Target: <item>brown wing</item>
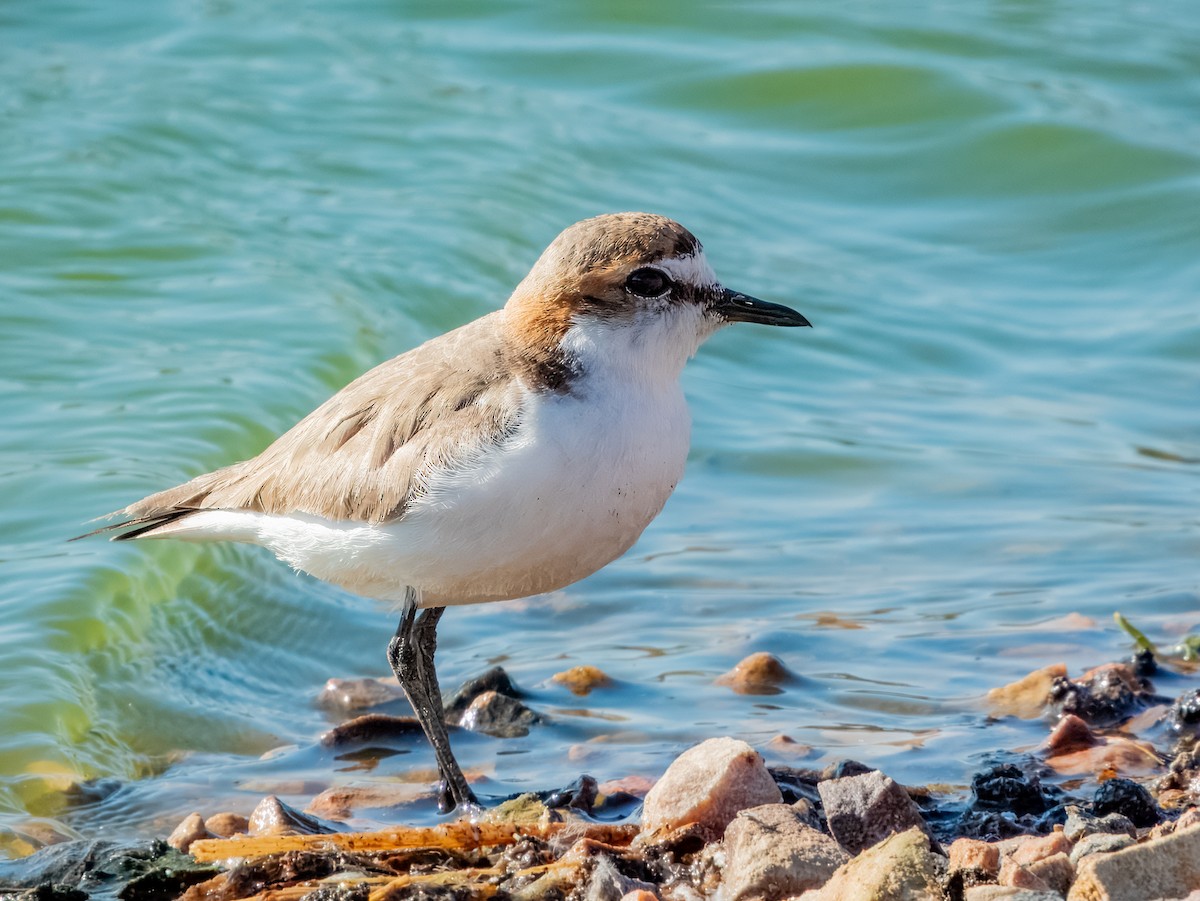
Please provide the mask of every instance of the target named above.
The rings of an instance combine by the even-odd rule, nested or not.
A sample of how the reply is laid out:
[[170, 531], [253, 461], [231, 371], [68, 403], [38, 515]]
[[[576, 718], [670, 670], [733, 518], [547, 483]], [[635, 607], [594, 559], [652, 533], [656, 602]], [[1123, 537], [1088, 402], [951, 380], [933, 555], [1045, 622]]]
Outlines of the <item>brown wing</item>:
[[522, 389], [509, 364], [508, 353], [493, 313], [376, 367], [330, 398], [256, 457], [195, 478], [185, 484], [151, 495], [117, 512], [127, 519], [96, 531], [129, 529], [117, 538], [140, 537], [199, 509], [233, 509], [282, 514], [301, 512], [333, 519], [377, 523], [397, 520], [420, 493], [429, 474], [469, 457], [483, 446], [501, 441], [517, 427]]

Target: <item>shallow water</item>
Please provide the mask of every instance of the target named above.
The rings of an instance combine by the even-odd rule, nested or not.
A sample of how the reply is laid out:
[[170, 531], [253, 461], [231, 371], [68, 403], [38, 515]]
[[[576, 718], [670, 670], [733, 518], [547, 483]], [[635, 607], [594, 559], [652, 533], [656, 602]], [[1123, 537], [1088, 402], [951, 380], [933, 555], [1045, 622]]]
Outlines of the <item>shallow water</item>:
[[[422, 744], [369, 770], [312, 746], [329, 721], [313, 701], [328, 676], [384, 675], [390, 612], [292, 573], [258, 549], [64, 542], [91, 518], [199, 472], [248, 456], [368, 366], [496, 307], [560, 227], [597, 212], [642, 207], [675, 216], [697, 232], [727, 285], [800, 308], [816, 325], [810, 333], [740, 326], [713, 338], [684, 375], [695, 422], [690, 471], [665, 511], [630, 554], [590, 579], [547, 598], [451, 610], [442, 622], [439, 669], [447, 686], [500, 661], [554, 722], [521, 739], [459, 738], [459, 758], [490, 775], [489, 794], [660, 771], [679, 749], [709, 735], [737, 734], [762, 747], [780, 732], [814, 748], [804, 766], [851, 755], [906, 781], [962, 785], [990, 750], [1037, 745], [1045, 725], [987, 719], [979, 696], [1035, 667], [1062, 659], [1074, 670], [1129, 652], [1110, 615], [1119, 609], [1165, 644], [1200, 623], [1200, 426], [1200, 16], [1186, 4], [996, 4], [885, 10], [859, 5], [576, 4], [565, 7], [359, 3], [334, 7], [210, 2], [7, 5], [0, 13], [0, 604], [0, 827], [45, 817], [90, 834], [137, 835], [168, 828], [189, 810], [248, 809], [267, 790], [302, 805], [331, 781], [418, 778], [432, 759]], [[778, 696], [740, 696], [711, 681], [758, 649], [777, 653], [801, 678]], [[547, 679], [579, 662], [601, 666], [617, 685], [578, 699]], [[57, 789], [75, 778], [101, 779], [95, 801], [68, 812]], [[435, 817], [428, 798], [395, 815], [414, 822]]]

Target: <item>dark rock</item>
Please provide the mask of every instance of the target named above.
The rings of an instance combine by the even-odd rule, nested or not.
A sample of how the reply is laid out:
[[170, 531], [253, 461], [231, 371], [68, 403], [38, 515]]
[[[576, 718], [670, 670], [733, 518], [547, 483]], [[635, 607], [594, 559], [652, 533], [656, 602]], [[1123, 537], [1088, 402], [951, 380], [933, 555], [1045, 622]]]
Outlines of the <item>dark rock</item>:
[[1138, 828], [1153, 826], [1158, 823], [1161, 816], [1149, 792], [1144, 786], [1127, 779], [1117, 778], [1102, 783], [1096, 792], [1093, 801], [1093, 810], [1096, 816], [1101, 817], [1111, 813], [1117, 813], [1126, 817]]
[[1150, 676], [1157, 674], [1158, 670], [1157, 662], [1153, 652], [1147, 649], [1141, 649], [1130, 658], [1129, 665], [1136, 676], [1144, 679]]
[[36, 888], [10, 893], [0, 887], [0, 898], [4, 901], [89, 901], [88, 894], [77, 888], [61, 884], [44, 884]]
[[342, 748], [353, 745], [369, 745], [377, 743], [385, 745], [399, 741], [406, 742], [424, 734], [416, 717], [402, 717], [383, 714], [365, 714], [350, 720], [335, 727], [322, 735], [320, 741], [323, 746], [330, 748]]
[[843, 759], [830, 764], [821, 772], [819, 781], [862, 775], [874, 771], [874, 768], [852, 759]]
[[479, 676], [464, 682], [454, 694], [444, 703], [447, 722], [456, 722], [476, 698], [485, 692], [492, 691], [518, 700], [525, 696], [515, 685], [502, 667], [496, 666]]
[[1200, 689], [1193, 689], [1184, 693], [1173, 703], [1168, 716], [1168, 721], [1173, 731], [1181, 734], [1185, 733], [1193, 735], [1200, 731]]
[[1051, 687], [1050, 700], [1061, 714], [1074, 714], [1091, 725], [1106, 727], [1117, 725], [1139, 710], [1159, 700], [1151, 691], [1149, 683], [1126, 664], [1108, 664], [1090, 670], [1077, 680], [1057, 678]]
[[1099, 853], [1110, 853], [1135, 845], [1135, 838], [1123, 833], [1110, 833], [1098, 832], [1084, 836], [1079, 840], [1070, 854], [1070, 861], [1077, 866], [1082, 859], [1092, 854]]
[[1093, 834], [1123, 834], [1136, 838], [1136, 827], [1128, 818], [1119, 813], [1110, 813], [1101, 817], [1090, 814], [1074, 805], [1066, 807], [1067, 816], [1064, 833], [1069, 840], [1076, 841]]
[[932, 839], [932, 835], [917, 806], [904, 788], [879, 771], [872, 771], [864, 774], [823, 781], [818, 786], [830, 832], [842, 847], [853, 855], [874, 846], [891, 835], [916, 827]]
[[403, 690], [393, 679], [387, 681], [373, 678], [355, 679], [330, 678], [317, 697], [318, 706], [334, 711], [345, 712], [361, 710], [386, 704], [403, 702], [404, 706], [408, 706]]
[[118, 779], [108, 777], [80, 781], [72, 784], [64, 791], [64, 798], [68, 805], [75, 807], [83, 807], [103, 801], [121, 789], [122, 784]]
[[538, 794], [547, 808], [570, 808], [580, 810], [591, 815], [599, 792], [597, 781], [591, 776], [583, 774], [566, 787]]
[[1041, 814], [1050, 806], [1039, 779], [1035, 776], [1028, 776], [1013, 764], [1000, 764], [975, 775], [972, 780], [972, 789], [975, 797], [974, 808], [979, 809], [996, 809], [1017, 814]]
[[458, 724], [463, 728], [501, 738], [521, 737], [527, 735], [531, 726], [544, 722], [544, 718], [513, 697], [494, 691], [485, 691], [475, 697], [459, 718]]
[[47, 847], [27, 858], [0, 862], [0, 885], [13, 890], [30, 889], [36, 892], [28, 897], [61, 901], [75, 898], [64, 887], [70, 886], [87, 896], [102, 893], [108, 897], [118, 897], [124, 901], [152, 901], [156, 899], [176, 897], [192, 885], [204, 881], [218, 872], [217, 867], [200, 864], [161, 841], [137, 843], [120, 843], [104, 841], [73, 841]]

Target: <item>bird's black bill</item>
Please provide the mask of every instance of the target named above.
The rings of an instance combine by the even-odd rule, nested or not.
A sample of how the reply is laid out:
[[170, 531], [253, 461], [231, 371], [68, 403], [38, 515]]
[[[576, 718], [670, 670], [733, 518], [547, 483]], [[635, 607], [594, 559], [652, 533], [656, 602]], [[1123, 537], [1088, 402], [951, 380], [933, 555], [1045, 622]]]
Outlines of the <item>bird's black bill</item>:
[[722, 288], [717, 300], [713, 307], [714, 311], [730, 322], [745, 322], [776, 326], [812, 326], [805, 316], [794, 310], [785, 306], [760, 300], [728, 289]]

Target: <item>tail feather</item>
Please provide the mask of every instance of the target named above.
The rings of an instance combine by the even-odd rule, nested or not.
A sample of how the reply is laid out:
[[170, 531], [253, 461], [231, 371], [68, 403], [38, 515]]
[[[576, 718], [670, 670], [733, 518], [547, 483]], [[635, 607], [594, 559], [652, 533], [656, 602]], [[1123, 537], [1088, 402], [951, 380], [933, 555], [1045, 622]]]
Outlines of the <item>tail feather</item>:
[[112, 533], [111, 540], [122, 541], [145, 537], [159, 528], [177, 521], [196, 512], [198, 508], [174, 508], [163, 510], [103, 526], [84, 534], [73, 537], [69, 541], [75, 541], [101, 534]]

